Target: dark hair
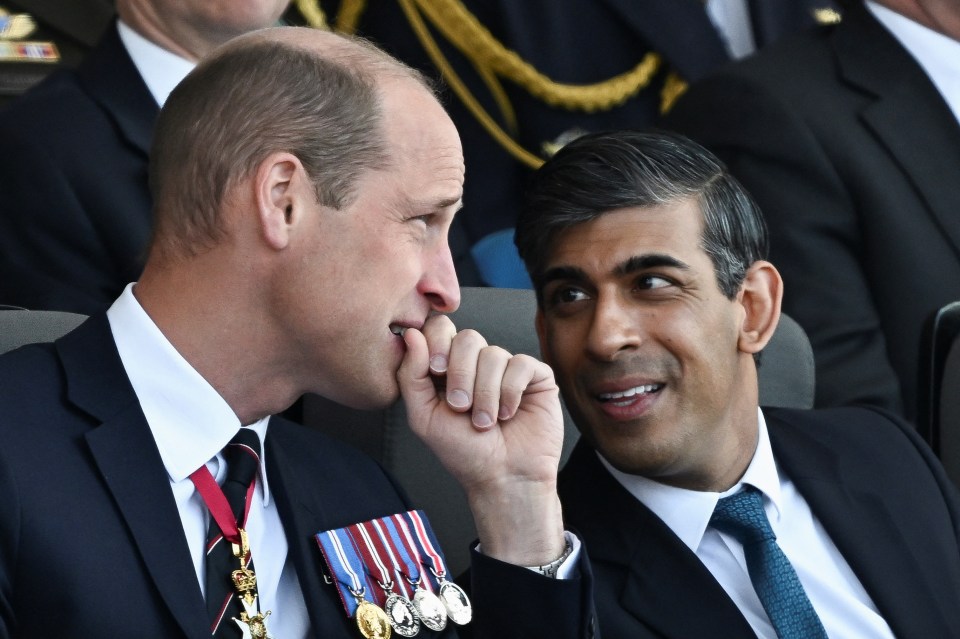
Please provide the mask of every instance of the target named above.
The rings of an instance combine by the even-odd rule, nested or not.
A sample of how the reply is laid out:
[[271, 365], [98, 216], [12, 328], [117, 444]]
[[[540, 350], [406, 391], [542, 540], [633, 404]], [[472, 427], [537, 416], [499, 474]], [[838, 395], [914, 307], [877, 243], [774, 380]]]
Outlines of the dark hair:
[[615, 209], [660, 206], [688, 198], [697, 199], [704, 219], [702, 246], [711, 258], [720, 290], [729, 298], [735, 297], [751, 264], [766, 257], [768, 250], [767, 227], [756, 204], [716, 157], [701, 146], [680, 135], [662, 132], [620, 131], [586, 135], [566, 145], [533, 175], [528, 185], [518, 220], [515, 241], [540, 298], [543, 270], [554, 240], [560, 231], [588, 221]]
[[[356, 55], [329, 56], [289, 43], [250, 38], [241, 43], [227, 46], [195, 69], [171, 94], [160, 114], [151, 155], [150, 184], [155, 203], [155, 243], [191, 253], [216, 241], [224, 231], [219, 216], [225, 193], [232, 184], [249, 176], [271, 152], [286, 151], [298, 157], [313, 182], [319, 203], [338, 209], [349, 203], [357, 179], [364, 170], [382, 168], [388, 161], [381, 126], [380, 98], [375, 81], [377, 54], [382, 67], [390, 58], [362, 43]], [[375, 64], [363, 64], [372, 56]]]

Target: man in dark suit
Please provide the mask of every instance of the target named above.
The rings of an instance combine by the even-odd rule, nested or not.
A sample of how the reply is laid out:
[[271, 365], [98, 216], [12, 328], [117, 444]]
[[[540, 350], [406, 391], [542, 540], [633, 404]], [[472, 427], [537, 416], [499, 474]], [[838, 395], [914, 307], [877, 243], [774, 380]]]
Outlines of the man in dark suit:
[[782, 43], [694, 85], [671, 112], [666, 126], [691, 136], [718, 154], [755, 197], [771, 228], [771, 253], [786, 281], [785, 310], [803, 326], [810, 337], [816, 361], [818, 407], [866, 403], [891, 409], [912, 420], [917, 416], [919, 347], [924, 323], [944, 304], [960, 298], [960, 193], [956, 179], [960, 166], [960, 106], [956, 79], [960, 70], [960, 7], [955, 3], [881, 0], [873, 4], [852, 3], [842, 23]]
[[[557, 387], [546, 364], [490, 346], [474, 331], [459, 333], [442, 313], [457, 308], [460, 293], [445, 236], [462, 197], [464, 165], [455, 127], [420, 77], [370, 45], [318, 30], [281, 28], [240, 37], [205, 60], [175, 89], [160, 115], [150, 164], [157, 223], [144, 272], [112, 305], [54, 344], [27, 347], [0, 357], [0, 637], [65, 637], [94, 633], [114, 637], [160, 637], [259, 636], [264, 619], [275, 637], [355, 637], [372, 608], [350, 620], [355, 605], [443, 580], [443, 570], [430, 550], [384, 575], [376, 575], [378, 562], [350, 545], [335, 562], [313, 536], [410, 509], [394, 483], [372, 461], [320, 435], [271, 416], [310, 391], [356, 407], [386, 406], [403, 393], [412, 426], [457, 478], [469, 497], [481, 540], [473, 559], [474, 636], [490, 637], [587, 636], [592, 623], [588, 566], [577, 564], [575, 539], [564, 533], [555, 483], [563, 429]], [[256, 597], [240, 611], [231, 598], [224, 609], [212, 595], [212, 580], [229, 581], [204, 558], [211, 520], [219, 527], [208, 554], [228, 539], [236, 557], [254, 560]], [[238, 436], [253, 437], [257, 474], [236, 516], [217, 505], [218, 482], [232, 477], [234, 461], [221, 451]], [[369, 555], [390, 566], [393, 553], [374, 546]], [[249, 591], [250, 580], [234, 577], [238, 596]], [[462, 623], [463, 605], [448, 609]]]
[[119, 17], [77, 70], [61, 70], [0, 113], [0, 278], [0, 304], [90, 313], [105, 309], [126, 285], [140, 275], [151, 226], [151, 200], [147, 183], [147, 159], [159, 106], [179, 79], [206, 53], [233, 36], [275, 23], [289, 0], [254, 0], [222, 5], [198, 1], [173, 3], [162, 0], [118, 0]]
[[[829, 0], [751, 0], [747, 2], [688, 0], [445, 0], [430, 3], [368, 2], [357, 17], [354, 2], [323, 2], [334, 27], [353, 30], [382, 44], [387, 51], [432, 77], [442, 76], [450, 88], [447, 106], [463, 138], [470, 187], [465, 196], [463, 224], [486, 282], [499, 286], [523, 285], [525, 277], [511, 241], [524, 182], [535, 167], [566, 141], [584, 132], [650, 125], [669, 107], [686, 83], [696, 81], [724, 63], [816, 23], [819, 16], [837, 16]], [[430, 53], [430, 38], [443, 60]], [[490, 117], [486, 125], [479, 110]]]
[[583, 437], [561, 474], [560, 491], [566, 523], [581, 534], [592, 562], [600, 631], [616, 637], [960, 637], [960, 499], [935, 458], [909, 425], [878, 409], [846, 408], [816, 411], [759, 408], [756, 359], [778, 324], [782, 285], [777, 269], [765, 259], [767, 240], [763, 218], [744, 190], [709, 152], [680, 135], [624, 132], [583, 137], [567, 146], [535, 174], [518, 227], [517, 243], [535, 284], [539, 307], [536, 321], [545, 360], [552, 366], [571, 414]]

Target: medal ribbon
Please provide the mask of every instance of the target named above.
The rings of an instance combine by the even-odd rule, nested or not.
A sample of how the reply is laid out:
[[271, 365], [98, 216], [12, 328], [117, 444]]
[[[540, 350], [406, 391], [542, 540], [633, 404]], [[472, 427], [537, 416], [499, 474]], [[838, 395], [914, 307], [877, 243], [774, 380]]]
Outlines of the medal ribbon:
[[[241, 544], [237, 522], [232, 509], [220, 486], [213, 477], [206, 465], [203, 465], [189, 476], [226, 540], [234, 544]], [[241, 525], [245, 523], [250, 508], [256, 481], [252, 481], [247, 491]]]
[[418, 584], [415, 588], [419, 587], [432, 592], [433, 588], [429, 579], [421, 579], [420, 559], [405, 523], [400, 515], [394, 515], [382, 521], [382, 526], [385, 530], [385, 538], [401, 564], [401, 574], [411, 585]]
[[425, 565], [431, 568], [438, 581], [442, 581], [446, 575], [446, 569], [443, 558], [435, 548], [431, 539], [432, 533], [427, 522], [421, 516], [421, 511], [413, 510], [402, 514], [409, 524], [413, 533], [412, 537], [420, 553], [422, 563], [426, 559]]
[[374, 590], [365, 577], [361, 577], [354, 567], [363, 565], [357, 553], [357, 549], [344, 528], [317, 533], [315, 536], [329, 568], [333, 572], [341, 599], [348, 617], [353, 617], [357, 607], [356, 595]]
[[394, 581], [399, 587], [399, 593], [409, 600], [412, 595], [412, 586], [406, 579], [404, 575], [404, 571], [401, 567], [396, 554], [390, 544], [386, 534], [383, 529], [386, 519], [372, 520], [363, 524], [368, 534], [373, 542], [375, 548], [381, 556], [386, 556], [389, 560]]
[[362, 523], [349, 526], [345, 529], [353, 540], [361, 556], [363, 565], [367, 571], [378, 583], [380, 587], [377, 592], [373, 593], [376, 597], [375, 602], [382, 607], [385, 603], [389, 592], [392, 591], [394, 581], [379, 555], [374, 548], [370, 536]]

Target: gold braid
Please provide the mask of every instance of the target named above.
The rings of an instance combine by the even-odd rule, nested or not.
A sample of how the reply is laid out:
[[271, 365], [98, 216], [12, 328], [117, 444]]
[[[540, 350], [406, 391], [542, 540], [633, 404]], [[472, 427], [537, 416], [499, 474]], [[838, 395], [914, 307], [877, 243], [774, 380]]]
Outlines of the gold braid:
[[[515, 113], [499, 78], [507, 79], [553, 107], [590, 113], [607, 110], [624, 103], [648, 85], [661, 66], [660, 56], [653, 52], [648, 53], [633, 69], [601, 82], [590, 84], [563, 84], [550, 79], [496, 39], [459, 0], [397, 0], [421, 44], [452, 90], [488, 133], [510, 154], [531, 168], [538, 168], [544, 160], [517, 143], [480, 104], [443, 54], [423, 19], [424, 15], [438, 31], [468, 58], [491, 93], [504, 120], [511, 131], [516, 132], [517, 124]], [[342, 0], [335, 24], [338, 31], [353, 33], [366, 4], [366, 0]], [[297, 0], [297, 7], [311, 25], [327, 28], [318, 0]]]

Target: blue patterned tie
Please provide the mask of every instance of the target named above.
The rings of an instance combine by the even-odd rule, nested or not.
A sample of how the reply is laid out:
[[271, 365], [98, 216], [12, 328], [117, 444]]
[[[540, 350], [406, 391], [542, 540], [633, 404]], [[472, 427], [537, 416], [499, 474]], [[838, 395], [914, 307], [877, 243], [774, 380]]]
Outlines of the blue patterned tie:
[[734, 537], [742, 544], [750, 577], [755, 590], [777, 634], [780, 639], [826, 639], [827, 635], [792, 566], [780, 547], [766, 517], [760, 492], [753, 487], [745, 486], [743, 491], [731, 496], [720, 499], [710, 521], [711, 526]]

